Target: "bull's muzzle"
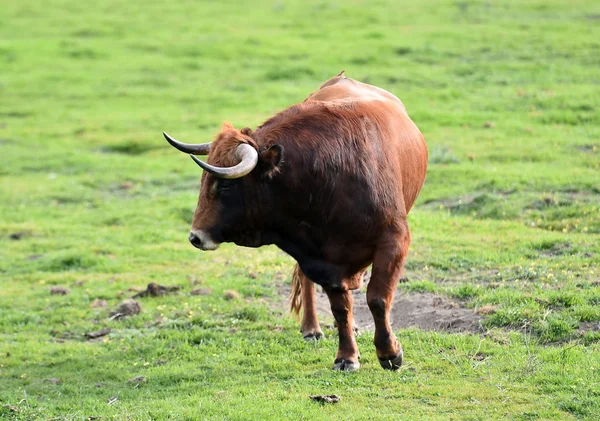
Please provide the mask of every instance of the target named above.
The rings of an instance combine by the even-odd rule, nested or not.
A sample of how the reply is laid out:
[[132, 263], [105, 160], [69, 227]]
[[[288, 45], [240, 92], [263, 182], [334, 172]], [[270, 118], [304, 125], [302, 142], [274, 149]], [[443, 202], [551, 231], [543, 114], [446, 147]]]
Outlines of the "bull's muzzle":
[[220, 244], [213, 241], [211, 237], [205, 231], [201, 230], [192, 230], [189, 235], [189, 240], [192, 245], [197, 248], [203, 250], [216, 250]]

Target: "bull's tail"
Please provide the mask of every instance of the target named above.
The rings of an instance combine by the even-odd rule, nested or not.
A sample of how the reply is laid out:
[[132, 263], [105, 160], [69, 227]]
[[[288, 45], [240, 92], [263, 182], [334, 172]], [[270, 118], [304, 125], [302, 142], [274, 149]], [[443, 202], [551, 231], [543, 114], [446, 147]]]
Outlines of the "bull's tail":
[[291, 286], [291, 290], [289, 298], [290, 302], [290, 313], [292, 313], [299, 317], [302, 305], [302, 284], [301, 271], [297, 263], [293, 272]]

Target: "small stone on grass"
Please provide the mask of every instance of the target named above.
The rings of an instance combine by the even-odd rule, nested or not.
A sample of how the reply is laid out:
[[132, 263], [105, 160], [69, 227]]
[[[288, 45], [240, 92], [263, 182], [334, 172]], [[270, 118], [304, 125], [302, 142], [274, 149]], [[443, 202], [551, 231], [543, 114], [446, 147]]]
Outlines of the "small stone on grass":
[[140, 292], [132, 297], [133, 298], [145, 297], [149, 296], [152, 297], [156, 297], [166, 295], [177, 291], [182, 288], [179, 286], [168, 286], [160, 285], [153, 282], [148, 284], [146, 290], [141, 290], [138, 288], [128, 288], [131, 290], [140, 291]]
[[196, 295], [211, 295], [212, 291], [211, 289], [207, 288], [199, 288], [191, 291], [190, 294], [195, 296]]
[[6, 404], [2, 407], [5, 408], [13, 412], [20, 412], [19, 408], [15, 406]]
[[310, 398], [315, 401], [321, 403], [336, 403], [340, 401], [341, 397], [337, 395], [309, 395]]
[[111, 312], [110, 320], [118, 319], [122, 317], [131, 316], [138, 314], [141, 310], [141, 306], [136, 300], [128, 299], [123, 301], [115, 311]]
[[53, 286], [52, 288], [51, 286], [50, 293], [52, 295], [66, 295], [70, 293], [70, 289], [60, 286]]
[[496, 311], [496, 306], [492, 305], [485, 305], [476, 309], [475, 313], [481, 315], [487, 315], [494, 314]]
[[224, 292], [224, 296], [225, 300], [236, 300], [240, 298], [240, 294], [237, 292], [233, 290], [227, 290], [225, 291]]
[[108, 306], [108, 302], [106, 300], [100, 299], [95, 299], [90, 305], [91, 308], [104, 308]]
[[109, 328], [104, 328], [98, 331], [90, 332], [85, 333], [84, 336], [88, 339], [96, 339], [109, 334], [112, 330]]

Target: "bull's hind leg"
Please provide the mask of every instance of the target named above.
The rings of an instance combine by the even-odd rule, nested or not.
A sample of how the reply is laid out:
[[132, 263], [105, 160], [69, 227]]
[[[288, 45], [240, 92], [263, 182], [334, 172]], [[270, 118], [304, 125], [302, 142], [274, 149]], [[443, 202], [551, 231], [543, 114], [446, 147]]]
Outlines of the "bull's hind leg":
[[297, 264], [294, 270], [292, 281], [291, 306], [291, 311], [297, 314], [302, 310], [302, 317], [301, 332], [306, 341], [322, 339], [323, 334], [318, 321], [315, 297], [315, 285], [302, 271]]
[[321, 339], [324, 336], [320, 327], [317, 315], [315, 297], [315, 286], [313, 282], [300, 271], [302, 275], [302, 295], [303, 313], [301, 329], [304, 339], [308, 341]]
[[403, 359], [403, 349], [392, 331], [390, 321], [390, 312], [394, 296], [410, 243], [410, 234], [408, 226], [405, 222], [401, 232], [388, 238], [378, 246], [374, 256], [372, 274], [367, 290], [367, 302], [373, 316], [375, 324], [374, 342], [380, 365], [385, 369], [396, 370], [401, 366]]

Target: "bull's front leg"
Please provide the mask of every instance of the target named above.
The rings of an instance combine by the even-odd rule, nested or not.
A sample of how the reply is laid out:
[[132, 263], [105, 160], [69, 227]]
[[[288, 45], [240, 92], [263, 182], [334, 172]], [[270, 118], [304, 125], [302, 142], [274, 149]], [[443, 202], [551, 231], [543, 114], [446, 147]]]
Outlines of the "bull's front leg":
[[337, 324], [339, 335], [339, 346], [334, 365], [334, 370], [353, 371], [357, 370], [361, 366], [358, 360], [359, 354], [357, 344], [354, 336], [353, 309], [352, 311], [353, 299], [352, 294], [350, 290], [341, 290], [325, 289], [329, 299], [333, 315]]

